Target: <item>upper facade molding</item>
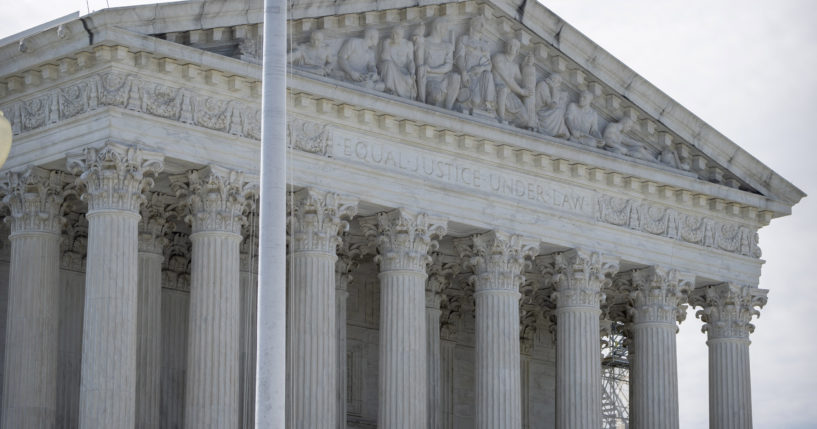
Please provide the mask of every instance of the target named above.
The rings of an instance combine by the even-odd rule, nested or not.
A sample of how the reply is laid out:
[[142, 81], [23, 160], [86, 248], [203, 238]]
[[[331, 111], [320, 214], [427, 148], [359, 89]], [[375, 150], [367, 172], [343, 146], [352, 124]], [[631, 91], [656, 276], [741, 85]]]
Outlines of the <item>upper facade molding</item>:
[[[452, 34], [443, 37], [451, 43], [467, 32], [469, 20], [475, 16], [486, 16], [486, 33], [492, 57], [502, 53], [512, 39], [520, 42], [520, 54], [510, 65], [514, 73], [520, 72], [523, 60], [529, 55], [534, 59], [538, 84], [554, 73], [560, 74], [573, 102], [577, 102], [583, 89], [597, 95], [592, 105], [601, 118], [596, 135], [603, 138], [604, 129], [628, 117], [633, 119], [633, 128], [624, 132], [626, 138], [648, 144], [653, 156], [659, 157], [659, 146], [668, 141], [675, 146], [679, 155], [689, 152], [685, 162], [698, 177], [759, 193], [774, 202], [774, 216], [786, 215], [804, 193], [686, 110], [537, 2], [502, 0], [454, 2], [430, 1], [383, 1], [369, 0], [337, 2], [325, 0], [290, 1], [291, 26], [295, 46], [306, 43], [314, 30], [322, 30], [340, 43], [349, 38], [363, 37], [363, 28], [375, 28], [383, 42], [396, 24], [408, 24], [405, 41], [422, 21], [428, 34], [433, 19], [444, 15], [452, 20]], [[243, 36], [243, 41], [261, 33], [264, 3], [260, 0], [244, 1], [201, 1], [107, 9], [59, 26], [0, 47], [0, 104], [23, 84], [50, 78], [63, 67], [55, 59], [89, 48], [89, 43], [119, 44], [136, 56], [148, 53], [158, 61], [163, 57], [198, 67], [205, 64], [214, 68], [212, 73], [252, 80], [259, 76], [259, 66], [206, 51], [218, 52], [218, 38]], [[250, 45], [237, 48], [249, 51]], [[183, 43], [172, 43], [161, 38]]]

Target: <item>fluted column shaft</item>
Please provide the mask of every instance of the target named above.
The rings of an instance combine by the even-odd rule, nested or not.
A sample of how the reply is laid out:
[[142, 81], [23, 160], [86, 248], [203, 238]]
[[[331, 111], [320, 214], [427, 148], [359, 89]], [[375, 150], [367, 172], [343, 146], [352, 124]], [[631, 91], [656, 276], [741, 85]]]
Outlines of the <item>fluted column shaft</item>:
[[347, 398], [346, 393], [348, 385], [347, 374], [347, 333], [346, 331], [348, 290], [338, 288], [336, 291], [336, 311], [337, 365], [337, 381], [336, 390], [337, 394], [336, 429], [346, 429], [347, 419]]
[[754, 330], [754, 325], [750, 323], [753, 316], [759, 315], [757, 308], [766, 305], [768, 290], [761, 289], [726, 283], [695, 290], [689, 300], [694, 305], [704, 307], [697, 314], [705, 324], [703, 330], [708, 334], [709, 360], [709, 429], [752, 429], [752, 418], [750, 368], [749, 347], [750, 343], [749, 336]]
[[337, 329], [335, 288], [336, 250], [339, 243], [338, 233], [345, 227], [341, 217], [352, 217], [356, 210], [355, 202], [334, 194], [311, 189], [303, 189], [292, 194], [289, 202], [291, 215], [290, 267], [291, 285], [290, 293], [289, 336], [289, 366], [288, 429], [331, 428], [337, 424]]
[[[238, 423], [238, 382], [240, 319], [240, 257], [241, 227], [245, 220], [242, 214], [246, 206], [247, 186], [242, 174], [211, 166], [201, 170], [191, 172], [184, 178], [178, 176], [170, 177], [180, 194], [185, 193], [192, 223], [191, 247], [191, 280], [189, 328], [184, 423], [186, 428], [235, 428]], [[183, 179], [189, 180], [188, 189], [183, 188]]]
[[161, 272], [163, 257], [161, 253], [144, 252], [140, 251], [138, 255], [138, 270], [137, 351], [137, 383], [136, 428], [159, 428], [159, 423], [161, 355]]
[[554, 296], [556, 303], [555, 315], [557, 320], [556, 331], [557, 340], [556, 353], [556, 429], [596, 429], [601, 427], [601, 373], [600, 350], [600, 303], [605, 299], [601, 289], [609, 282], [609, 276], [618, 270], [618, 261], [596, 253], [574, 250], [555, 255]]
[[152, 181], [144, 176], [148, 173], [156, 174], [163, 168], [161, 155], [142, 151], [136, 148], [110, 143], [100, 149], [87, 148], [82, 155], [68, 156], [68, 169], [81, 174], [77, 181], [85, 187], [84, 198], [88, 203], [88, 237], [82, 351], [79, 424], [81, 428], [135, 427], [138, 277], [138, 236], [139, 208], [144, 199], [143, 191], [152, 185]]
[[167, 241], [163, 236], [166, 223], [163, 203], [159, 201], [162, 197], [157, 194], [151, 194], [148, 201], [141, 209], [141, 218], [139, 223], [137, 320], [136, 397], [136, 429], [158, 429], [160, 425], [160, 402], [162, 314], [161, 310], [163, 249]]
[[23, 173], [8, 173], [5, 202], [12, 212], [7, 219], [10, 225], [11, 257], [10, 261], [3, 389], [2, 427], [37, 428], [49, 428], [54, 426], [56, 417], [59, 277], [61, 220], [59, 213], [62, 200], [60, 177], [35, 167]]
[[498, 428], [521, 429], [521, 392], [519, 318], [519, 287], [525, 279], [522, 275], [526, 258], [535, 256], [538, 251], [538, 241], [499, 232], [490, 232], [472, 237], [471, 242], [459, 241], [455, 243], [464, 257], [470, 257], [469, 264], [473, 266], [476, 308], [476, 357], [475, 361], [476, 429], [491, 429]]
[[381, 294], [380, 321], [379, 411], [378, 416], [378, 427], [382, 429], [413, 429], [426, 427], [428, 419], [427, 412], [427, 354], [425, 306], [426, 266], [430, 260], [427, 251], [436, 246], [431, 237], [445, 234], [445, 221], [400, 209], [361, 220], [361, 225], [368, 236], [376, 237], [380, 267], [379, 275]]
[[632, 322], [631, 329], [633, 353], [639, 357], [631, 362], [633, 388], [631, 425], [635, 429], [646, 429], [660, 427], [670, 429], [677, 429], [679, 425], [676, 335], [677, 323], [684, 320], [686, 313], [686, 302], [693, 283], [693, 276], [679, 273], [678, 271], [656, 266], [635, 271], [632, 275], [633, 289], [630, 294]]
[[438, 429], [454, 429], [454, 399], [453, 395], [454, 389], [454, 379], [455, 351], [456, 343], [453, 341], [445, 340], [441, 342], [441, 350], [440, 395], [440, 400], [439, 404], [441, 417]]
[[[441, 312], [438, 305], [435, 309], [434, 305], [426, 307], [427, 369], [427, 408], [428, 422], [426, 427], [430, 429], [438, 429], [441, 424], [441, 385], [440, 324], [440, 316]], [[428, 295], [426, 301], [428, 305]]]

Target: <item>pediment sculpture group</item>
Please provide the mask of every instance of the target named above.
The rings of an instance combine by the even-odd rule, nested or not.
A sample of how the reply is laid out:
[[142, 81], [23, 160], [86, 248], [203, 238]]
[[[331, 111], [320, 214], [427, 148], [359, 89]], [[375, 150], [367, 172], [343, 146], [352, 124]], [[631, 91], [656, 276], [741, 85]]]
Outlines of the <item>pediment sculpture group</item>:
[[371, 89], [484, 118], [494, 118], [503, 123], [531, 130], [549, 136], [568, 140], [643, 160], [661, 163], [677, 169], [690, 170], [689, 160], [681, 158], [670, 142], [656, 149], [628, 135], [634, 125], [634, 120], [626, 115], [616, 122], [606, 123], [591, 105], [595, 96], [593, 92], [580, 88], [577, 100], [571, 100], [571, 94], [563, 87], [563, 77], [557, 72], [550, 73], [543, 81], [538, 79], [534, 52], [520, 55], [521, 41], [511, 37], [505, 44], [504, 51], [492, 53], [489, 41], [484, 37], [487, 20], [482, 15], [470, 18], [467, 32], [456, 38], [446, 17], [432, 20], [428, 32], [424, 23], [419, 23], [407, 38], [409, 27], [403, 23], [393, 26], [387, 39], [381, 41], [379, 31], [369, 26], [360, 37], [345, 38], [337, 47], [326, 41], [324, 30], [312, 30], [309, 42], [298, 45], [288, 55], [288, 60], [295, 68], [315, 74], [353, 83]]

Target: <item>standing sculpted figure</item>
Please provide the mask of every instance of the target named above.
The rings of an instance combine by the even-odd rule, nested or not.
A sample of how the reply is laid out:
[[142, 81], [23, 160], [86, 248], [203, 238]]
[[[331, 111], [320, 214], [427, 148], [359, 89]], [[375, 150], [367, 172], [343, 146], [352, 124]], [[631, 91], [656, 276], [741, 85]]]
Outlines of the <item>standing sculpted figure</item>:
[[382, 91], [385, 87], [377, 72], [375, 55], [375, 51], [377, 46], [379, 37], [376, 30], [370, 28], [365, 31], [363, 38], [350, 38], [345, 41], [338, 53], [338, 59], [337, 63], [340, 69], [340, 79], [354, 82], [365, 87]]
[[562, 78], [560, 74], [554, 73], [543, 81], [538, 83], [536, 89], [536, 100], [539, 131], [547, 135], [559, 138], [568, 138], [570, 134], [565, 122], [565, 114], [568, 106], [569, 98], [568, 92], [562, 89]]
[[491, 71], [492, 67], [490, 50], [488, 44], [481, 36], [485, 25], [483, 16], [478, 16], [471, 19], [468, 33], [461, 36], [458, 40], [455, 53], [455, 62], [460, 73], [462, 86], [459, 95], [458, 100], [471, 115], [475, 111], [491, 112], [495, 110], [496, 95], [493, 77]]
[[523, 99], [527, 121], [526, 125], [528, 129], [534, 130], [538, 129], [536, 111], [536, 96], [535, 92], [536, 88], [536, 72], [534, 55], [531, 53], [526, 56], [523, 60], [521, 68], [522, 80], [522, 87], [528, 91], [530, 94]]
[[652, 162], [656, 161], [655, 156], [647, 149], [645, 144], [631, 138], [625, 134], [631, 129], [634, 122], [630, 117], [625, 117], [618, 122], [611, 122], [605, 129], [603, 137], [604, 139], [604, 148], [613, 152]]
[[390, 38], [386, 39], [381, 45], [380, 54], [380, 59], [378, 68], [385, 87], [386, 92], [406, 98], [414, 99], [416, 95], [414, 47], [413, 43], [404, 39], [405, 28], [401, 25], [396, 25], [392, 29]]
[[508, 123], [510, 118], [514, 118], [514, 124], [527, 125], [527, 118], [524, 105], [520, 98], [524, 98], [533, 95], [533, 91], [522, 87], [519, 82], [522, 78], [522, 74], [516, 60], [520, 47], [520, 41], [513, 39], [506, 43], [506, 50], [494, 55], [492, 59], [494, 79], [497, 93], [497, 113], [501, 122]]
[[586, 90], [581, 92], [578, 104], [574, 102], [569, 104], [565, 114], [565, 122], [567, 127], [570, 132], [570, 140], [576, 141], [590, 146], [599, 147], [603, 144], [598, 127], [598, 116], [595, 110], [591, 106], [593, 98], [593, 94]]
[[[461, 81], [461, 76], [453, 71], [454, 59], [454, 43], [443, 39], [446, 22], [443, 18], [438, 18], [432, 23], [431, 32], [428, 37], [423, 39], [422, 34], [416, 38], [415, 46], [416, 58], [421, 58], [417, 62], [417, 75], [419, 99], [430, 104], [448, 109], [452, 109], [458, 95]], [[418, 46], [420, 40], [424, 41], [422, 47]]]
[[332, 71], [333, 65], [333, 55], [328, 45], [324, 41], [324, 35], [322, 31], [315, 30], [310, 35], [310, 42], [301, 44], [288, 54], [288, 62], [296, 67], [321, 76], [326, 76]]

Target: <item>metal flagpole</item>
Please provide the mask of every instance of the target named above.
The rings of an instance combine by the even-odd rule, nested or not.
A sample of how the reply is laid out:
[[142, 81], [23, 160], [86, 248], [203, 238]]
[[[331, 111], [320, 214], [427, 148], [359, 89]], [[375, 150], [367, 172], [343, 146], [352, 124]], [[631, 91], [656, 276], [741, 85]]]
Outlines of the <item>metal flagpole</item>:
[[264, 0], [264, 15], [262, 94], [262, 122], [260, 211], [259, 222], [259, 266], [257, 312], [257, 350], [255, 428], [285, 429], [285, 359], [286, 235], [286, 44], [287, 36], [286, 13], [286, 2], [282, 0]]

